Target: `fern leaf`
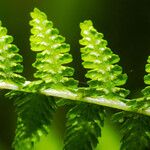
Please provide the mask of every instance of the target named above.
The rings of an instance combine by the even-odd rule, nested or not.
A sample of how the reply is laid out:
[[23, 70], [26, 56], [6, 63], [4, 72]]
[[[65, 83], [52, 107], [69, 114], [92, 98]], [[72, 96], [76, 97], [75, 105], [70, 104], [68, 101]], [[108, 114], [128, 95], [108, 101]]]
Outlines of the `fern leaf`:
[[16, 135], [14, 141], [13, 146], [15, 149], [16, 150], [31, 150], [36, 142], [40, 139], [41, 135], [46, 134], [48, 133], [50, 124], [51, 124], [52, 116], [56, 109], [56, 105], [54, 100], [53, 97], [47, 97], [43, 95], [32, 93], [26, 93], [20, 92], [14, 91], [16, 92], [12, 92], [7, 95], [10, 98], [14, 99], [14, 103], [16, 107], [17, 117], [17, 122]]
[[127, 79], [127, 75], [126, 74], [122, 74], [122, 68], [118, 65], [116, 64], [120, 59], [118, 55], [114, 54], [113, 53], [107, 46], [107, 41], [103, 39], [103, 34], [99, 33], [93, 26], [92, 22], [89, 20], [80, 24], [81, 32], [82, 37], [83, 35], [83, 39], [80, 40], [80, 44], [86, 46], [82, 48], [81, 47], [82, 58], [84, 62], [82, 63], [84, 67], [84, 68], [89, 69], [86, 75], [87, 78], [91, 79], [88, 83], [90, 87], [96, 89], [96, 95], [99, 93], [100, 96], [104, 95], [107, 96], [111, 96], [111, 98], [116, 97], [126, 97], [129, 93], [129, 91], [123, 88], [119, 87], [125, 84]]
[[104, 113], [102, 108], [101, 110], [99, 106], [98, 106], [85, 103], [81, 103], [77, 105], [76, 105], [70, 109], [68, 113], [67, 114], [67, 127], [66, 131], [65, 140], [64, 139], [65, 144], [64, 149], [67, 150], [94, 150], [94, 149], [97, 145], [98, 141], [98, 137], [102, 136], [101, 135], [101, 130], [100, 126], [103, 126], [104, 122]]
[[23, 61], [23, 60], [22, 56], [18, 54], [19, 49], [18, 49], [16, 45], [10, 43], [14, 42], [13, 41], [13, 37], [9, 35], [7, 35], [7, 30], [4, 26], [3, 28], [1, 21], [0, 24], [0, 82], [4, 82], [10, 84], [22, 85], [23, 82], [24, 84], [25, 78], [18, 74], [16, 73], [21, 73], [23, 70], [23, 66], [19, 63]]
[[150, 56], [149, 56], [147, 61], [148, 63], [147, 65], [146, 63], [145, 69], [148, 74], [144, 76], [144, 80], [145, 84], [149, 85], [145, 87], [142, 91], [142, 92], [144, 96], [144, 100], [145, 104], [143, 105], [143, 109], [149, 107], [150, 107], [150, 85], [149, 87], [150, 83]]
[[150, 146], [150, 118], [147, 116], [145, 116], [138, 114], [126, 112], [119, 112], [114, 115], [113, 119], [120, 122], [121, 124], [121, 132], [122, 134], [121, 145], [120, 149], [123, 150], [135, 150], [133, 149], [140, 150], [148, 150]]
[[37, 70], [37, 71], [34, 75], [35, 78], [39, 78], [43, 80], [45, 82], [46, 88], [55, 88], [59, 89], [66, 88], [71, 88], [69, 89], [77, 88], [77, 81], [70, 77], [74, 74], [74, 69], [65, 65], [71, 62], [72, 62], [72, 58], [71, 54], [68, 53], [70, 49], [70, 45], [65, 43], [65, 39], [63, 36], [59, 35], [59, 33], [58, 29], [54, 28], [53, 29], [53, 24], [52, 22], [47, 20], [47, 15], [36, 8], [35, 8], [33, 12], [31, 14], [32, 19], [33, 19], [30, 23], [30, 25], [34, 27], [31, 29], [31, 33], [33, 34], [30, 38], [31, 45], [31, 49], [38, 52], [35, 63], [33, 65]]

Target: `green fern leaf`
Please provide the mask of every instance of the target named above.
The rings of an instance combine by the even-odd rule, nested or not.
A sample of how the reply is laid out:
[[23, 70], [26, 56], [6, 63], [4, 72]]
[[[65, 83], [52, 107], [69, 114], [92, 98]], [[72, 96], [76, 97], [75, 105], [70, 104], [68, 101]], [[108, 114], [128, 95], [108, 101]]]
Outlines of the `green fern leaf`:
[[13, 37], [9, 35], [7, 35], [7, 29], [4, 27], [2, 27], [2, 23], [0, 21], [0, 82], [2, 83], [4, 82], [9, 84], [13, 84], [22, 85], [23, 82], [24, 84], [25, 78], [18, 74], [16, 73], [21, 73], [23, 70], [23, 66], [19, 63], [23, 61], [23, 60], [22, 56], [18, 54], [19, 49], [18, 49], [16, 45], [10, 43], [14, 42], [13, 41]]
[[[144, 100], [146, 107], [150, 107], [150, 85], [149, 87], [150, 83], [150, 56], [149, 56], [147, 61], [148, 63], [147, 65], [146, 63], [145, 69], [148, 74], [144, 76], [144, 80], [145, 84], [149, 85], [145, 87], [142, 91], [142, 92], [144, 96]], [[143, 109], [145, 108], [144, 106]]]
[[113, 117], [113, 119], [120, 122], [121, 124], [121, 131], [122, 135], [121, 144], [120, 150], [148, 150], [150, 146], [150, 118], [148, 116], [144, 116], [139, 114], [124, 112], [118, 112], [120, 113], [116, 113]]
[[127, 75], [126, 74], [122, 74], [122, 68], [118, 65], [116, 64], [120, 59], [118, 55], [114, 54], [113, 53], [107, 46], [107, 41], [103, 39], [103, 34], [97, 32], [97, 31], [93, 26], [92, 22], [89, 20], [80, 24], [81, 32], [82, 37], [83, 35], [83, 39], [80, 40], [80, 44], [86, 46], [82, 48], [81, 49], [83, 63], [82, 63], [84, 67], [85, 68], [89, 69], [86, 75], [86, 77], [91, 79], [88, 83], [90, 87], [96, 89], [96, 95], [100, 95], [111, 96], [111, 98], [116, 97], [126, 97], [129, 93], [129, 91], [123, 88], [118, 87], [121, 86], [125, 84], [127, 79]]
[[102, 136], [101, 135], [101, 130], [100, 126], [103, 126], [104, 122], [104, 113], [100, 106], [93, 105], [85, 103], [81, 103], [79, 104], [74, 106], [68, 111], [67, 116], [67, 126], [65, 138], [64, 142], [65, 144], [64, 149], [67, 150], [94, 150], [94, 149], [97, 145], [98, 141], [98, 137]]
[[8, 97], [13, 99], [16, 107], [17, 115], [17, 124], [15, 140], [14, 141], [13, 146], [15, 149], [16, 150], [31, 150], [36, 142], [40, 139], [41, 135], [46, 134], [48, 133], [52, 118], [53, 114], [54, 113], [56, 109], [56, 105], [54, 100], [53, 97], [46, 97], [46, 96], [35, 93], [27, 93], [19, 92], [15, 91], [17, 92], [12, 92], [7, 95]]
[[39, 78], [43, 80], [45, 83], [45, 88], [58, 88], [56, 89], [68, 88], [72, 89], [77, 88], [77, 81], [72, 78], [70, 78], [73, 74], [74, 73], [74, 69], [65, 65], [71, 62], [72, 62], [72, 58], [71, 54], [68, 53], [70, 49], [70, 45], [65, 43], [65, 38], [60, 35], [58, 29], [54, 28], [53, 29], [53, 24], [52, 22], [47, 20], [47, 15], [42, 12], [36, 8], [35, 8], [33, 12], [31, 13], [32, 21], [30, 21], [30, 25], [34, 27], [31, 29], [31, 33], [33, 34], [30, 38], [31, 45], [31, 49], [34, 51], [38, 51], [39, 52], [37, 55], [35, 63], [33, 65], [37, 70], [37, 71], [34, 75], [35, 78]]

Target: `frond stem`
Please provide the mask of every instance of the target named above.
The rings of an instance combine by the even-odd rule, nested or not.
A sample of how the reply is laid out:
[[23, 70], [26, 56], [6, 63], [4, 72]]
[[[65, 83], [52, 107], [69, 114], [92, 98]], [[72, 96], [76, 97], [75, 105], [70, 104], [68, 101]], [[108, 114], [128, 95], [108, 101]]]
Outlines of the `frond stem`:
[[[138, 113], [145, 115], [150, 116], [150, 108], [143, 110], [138, 110], [135, 112], [132, 108], [122, 101], [121, 100], [117, 100], [113, 99], [113, 100], [102, 97], [86, 97], [78, 95], [77, 92], [73, 92], [68, 90], [61, 90], [51, 89], [47, 89], [43, 91], [41, 91], [41, 94], [43, 94], [47, 96], [51, 96], [58, 97], [70, 100], [79, 101], [95, 104], [108, 107], [122, 110], [127, 111]], [[8, 83], [0, 82], [0, 89], [18, 90], [22, 91], [27, 92], [19, 88], [20, 87], [13, 84]], [[30, 81], [26, 81], [25, 85], [26, 85], [31, 82]], [[128, 101], [130, 99], [124, 99], [124, 101]]]

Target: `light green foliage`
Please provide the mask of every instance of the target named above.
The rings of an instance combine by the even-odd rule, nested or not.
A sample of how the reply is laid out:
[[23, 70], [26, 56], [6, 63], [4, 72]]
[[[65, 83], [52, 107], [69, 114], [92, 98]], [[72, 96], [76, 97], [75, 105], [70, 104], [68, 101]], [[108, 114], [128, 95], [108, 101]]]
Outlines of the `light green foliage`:
[[34, 27], [31, 29], [31, 33], [34, 34], [30, 37], [31, 45], [31, 50], [41, 52], [37, 54], [36, 61], [33, 65], [37, 70], [37, 71], [34, 75], [35, 78], [41, 78], [45, 83], [46, 88], [58, 88], [56, 89], [68, 88], [72, 89], [77, 88], [77, 81], [72, 78], [68, 78], [73, 75], [74, 71], [74, 69], [65, 65], [71, 62], [72, 62], [72, 58], [71, 54], [68, 53], [70, 49], [70, 45], [65, 43], [65, 38], [60, 35], [58, 29], [54, 28], [53, 29], [53, 24], [52, 22], [47, 20], [47, 16], [42, 12], [36, 8], [35, 8], [33, 12], [31, 13], [32, 21], [30, 21], [30, 25]]
[[2, 27], [2, 23], [0, 21], [0, 81], [2, 82], [18, 84], [21, 84], [26, 80], [20, 75], [16, 73], [21, 73], [23, 70], [23, 66], [19, 63], [23, 61], [23, 60], [22, 56], [18, 54], [19, 49], [18, 49], [16, 45], [10, 43], [14, 42], [13, 41], [13, 37], [9, 35], [7, 35], [7, 29], [4, 27]]
[[118, 55], [114, 54], [113, 53], [107, 46], [107, 41], [103, 39], [103, 34], [99, 33], [93, 26], [92, 22], [89, 20], [80, 24], [81, 32], [82, 37], [83, 35], [83, 39], [80, 40], [80, 44], [86, 46], [80, 49], [82, 54], [81, 56], [84, 62], [82, 63], [84, 67], [85, 68], [89, 69], [86, 75], [86, 77], [91, 79], [88, 83], [90, 87], [90, 88], [94, 88], [98, 91], [96, 91], [96, 95], [100, 95], [111, 96], [111, 99], [113, 96], [126, 97], [129, 93], [129, 91], [123, 88], [117, 87], [125, 84], [127, 79], [127, 75], [126, 74], [122, 74], [122, 69], [119, 65], [115, 64], [120, 60]]
[[14, 100], [14, 104], [16, 108], [17, 115], [17, 122], [16, 135], [14, 141], [13, 146], [15, 149], [16, 150], [31, 150], [36, 142], [39, 140], [42, 134], [47, 134], [49, 130], [49, 126], [50, 127], [53, 114], [54, 113], [56, 109], [56, 105], [53, 97], [47, 97], [43, 95], [32, 93], [16, 92], [12, 92], [7, 95], [7, 96], [12, 99]]

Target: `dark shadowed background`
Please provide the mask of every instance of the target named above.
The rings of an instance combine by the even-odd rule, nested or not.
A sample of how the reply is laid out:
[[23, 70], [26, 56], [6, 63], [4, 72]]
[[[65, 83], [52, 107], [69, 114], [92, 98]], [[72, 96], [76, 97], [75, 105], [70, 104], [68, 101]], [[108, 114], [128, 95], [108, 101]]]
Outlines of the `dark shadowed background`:
[[[24, 58], [24, 63], [23, 61], [24, 69], [24, 76], [29, 80], [33, 79], [33, 75], [34, 70], [31, 65], [35, 59], [35, 54], [30, 51], [29, 39], [30, 33], [30, 27], [28, 23], [30, 19], [29, 12], [32, 11], [34, 7], [37, 7], [48, 15], [48, 18], [54, 22], [54, 26], [58, 28], [61, 34], [66, 37], [66, 41], [71, 44], [71, 52], [74, 58], [72, 65], [75, 69], [75, 78], [79, 80], [81, 87], [86, 80], [84, 77], [85, 71], [82, 67], [81, 62], [79, 48], [80, 50], [79, 39], [81, 38], [80, 35], [79, 23], [87, 19], [91, 19], [93, 22], [96, 29], [104, 34], [105, 38], [108, 42], [108, 46], [117, 54], [120, 56], [120, 64], [128, 75], [128, 79], [127, 83], [125, 87], [131, 90], [130, 97], [136, 96], [139, 90], [144, 87], [143, 78], [145, 73], [144, 69], [148, 55], [150, 55], [150, 0], [81, 0], [0, 0], [0, 19], [3, 23], [3, 26], [6, 26], [8, 30], [8, 33], [14, 36], [14, 42], [20, 49], [20, 54], [22, 54]], [[14, 135], [16, 115], [15, 114], [15, 110], [11, 102], [2, 96], [5, 91], [0, 91], [0, 141], [6, 148], [6, 150], [11, 150], [10, 146]], [[0, 146], [0, 150], [4, 150]]]

